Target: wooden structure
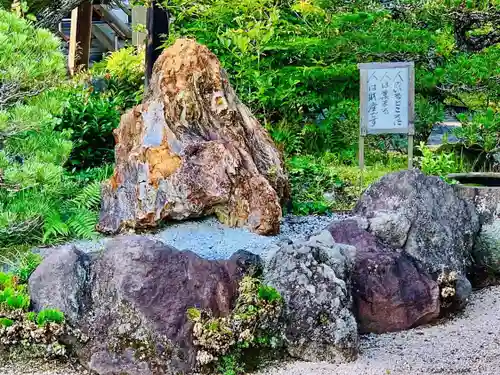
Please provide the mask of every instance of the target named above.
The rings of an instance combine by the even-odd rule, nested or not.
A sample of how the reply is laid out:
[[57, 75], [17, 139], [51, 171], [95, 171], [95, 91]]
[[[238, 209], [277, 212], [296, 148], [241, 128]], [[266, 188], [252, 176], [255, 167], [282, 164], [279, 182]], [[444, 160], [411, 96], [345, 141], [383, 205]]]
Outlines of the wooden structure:
[[145, 9], [132, 9], [120, 2], [115, 2], [113, 6], [95, 1], [86, 1], [72, 12], [71, 19], [64, 19], [59, 26], [60, 36], [69, 44], [68, 64], [71, 74], [90, 65], [92, 61], [98, 61], [105, 53], [119, 49], [131, 42], [135, 45], [143, 44], [146, 34], [133, 32], [132, 26], [141, 23], [146, 29]]
[[147, 34], [146, 55], [146, 59], [145, 63], [146, 67], [145, 82], [145, 87], [147, 87], [151, 78], [154, 64], [161, 54], [161, 45], [164, 37], [167, 37], [169, 33], [169, 21], [168, 12], [159, 6], [158, 1], [152, 0], [152, 6], [147, 11]]
[[69, 59], [68, 64], [70, 73], [74, 74], [81, 66], [88, 67], [90, 55], [90, 48], [92, 36], [92, 15], [93, 7], [91, 2], [87, 1], [72, 11], [71, 20], [72, 25], [71, 30], [69, 48]]
[[[119, 10], [132, 22], [125, 22], [113, 12], [113, 8], [106, 4], [94, 4], [89, 0], [72, 11], [70, 34], [70, 38], [65, 37], [64, 28], [60, 26], [60, 32], [69, 43], [69, 70], [71, 74], [89, 67], [91, 60], [91, 52], [93, 36], [102, 46], [106, 52], [119, 49], [122, 45], [131, 40], [134, 45], [138, 46], [146, 42], [146, 71], [146, 87], [152, 75], [153, 66], [161, 53], [161, 45], [164, 38], [169, 36], [169, 15], [156, 1], [152, 1], [152, 6], [148, 9], [141, 7], [130, 9], [119, 1]], [[102, 26], [93, 22], [95, 18], [104, 22], [112, 32], [113, 37], [110, 37], [110, 33], [105, 31]]]

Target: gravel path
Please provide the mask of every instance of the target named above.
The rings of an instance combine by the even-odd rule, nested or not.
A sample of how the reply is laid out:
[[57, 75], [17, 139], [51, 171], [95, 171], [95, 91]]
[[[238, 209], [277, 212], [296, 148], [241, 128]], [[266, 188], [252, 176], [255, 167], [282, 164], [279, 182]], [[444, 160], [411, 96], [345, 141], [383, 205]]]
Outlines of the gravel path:
[[500, 375], [500, 287], [493, 287], [473, 293], [471, 302], [463, 313], [442, 324], [420, 328], [404, 332], [380, 335], [370, 335], [362, 338], [361, 347], [362, 352], [358, 360], [350, 364], [336, 365], [298, 362], [288, 364], [280, 368], [270, 369], [259, 374], [262, 375], [423, 375], [438, 374], [455, 375], [459, 374], [480, 375]]
[[[398, 333], [363, 336], [361, 344], [362, 351], [358, 361], [349, 364], [337, 365], [297, 362], [288, 364], [280, 368], [269, 369], [255, 375], [429, 375], [433, 374], [452, 375], [464, 374], [473, 375], [500, 375], [500, 287], [492, 287], [473, 294], [471, 301], [464, 313], [442, 324], [420, 328]], [[70, 366], [56, 363], [38, 364], [14, 364], [6, 365], [0, 363], [0, 375], [81, 375], [85, 372], [75, 370]]]

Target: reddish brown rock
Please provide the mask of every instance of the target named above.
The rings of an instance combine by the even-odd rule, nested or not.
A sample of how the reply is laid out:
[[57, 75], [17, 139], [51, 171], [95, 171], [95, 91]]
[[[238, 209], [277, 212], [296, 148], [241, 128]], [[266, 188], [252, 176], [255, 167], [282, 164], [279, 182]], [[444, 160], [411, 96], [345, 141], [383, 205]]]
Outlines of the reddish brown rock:
[[336, 242], [356, 246], [355, 268], [353, 275], [353, 298], [360, 331], [379, 333], [403, 330], [427, 323], [438, 317], [440, 312], [439, 288], [437, 283], [424, 271], [418, 267], [410, 256], [390, 248], [381, 243], [376, 237], [359, 226], [358, 221], [354, 220], [346, 220], [333, 223], [327, 228], [334, 238]]
[[54, 249], [31, 276], [29, 282], [31, 299], [35, 309], [56, 308], [64, 312], [67, 322], [73, 327], [81, 330], [88, 340], [84, 341], [68, 338], [71, 350], [87, 368], [100, 375], [120, 374], [139, 375], [159, 375], [190, 374], [195, 367], [197, 350], [193, 344], [192, 335], [193, 324], [187, 317], [188, 309], [194, 307], [209, 310], [216, 316], [225, 316], [229, 314], [237, 295], [239, 281], [244, 275], [258, 273], [261, 267], [259, 256], [244, 252], [237, 252], [230, 260], [214, 261], [201, 258], [191, 251], [179, 251], [162, 243], [137, 236], [119, 236], [105, 243], [104, 249], [98, 253], [87, 255], [71, 245]]
[[239, 101], [216, 57], [205, 47], [190, 40], [182, 39], [163, 52], [155, 66], [149, 90], [142, 105], [136, 107], [123, 116], [119, 128], [115, 131], [116, 147], [116, 167], [114, 175], [103, 187], [99, 231], [113, 234], [125, 228], [153, 228], [162, 220], [180, 220], [214, 214], [223, 222], [235, 226], [247, 226], [259, 234], [274, 234], [278, 232], [281, 215], [281, 203], [288, 197], [289, 187], [281, 156], [270, 137], [246, 106]]

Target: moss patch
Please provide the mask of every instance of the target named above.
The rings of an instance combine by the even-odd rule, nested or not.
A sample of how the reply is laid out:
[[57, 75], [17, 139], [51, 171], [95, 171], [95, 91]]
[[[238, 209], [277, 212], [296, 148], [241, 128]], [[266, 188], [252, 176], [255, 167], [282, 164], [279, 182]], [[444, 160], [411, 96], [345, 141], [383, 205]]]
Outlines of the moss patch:
[[263, 285], [258, 278], [246, 277], [240, 282], [239, 293], [235, 308], [228, 317], [215, 317], [208, 311], [191, 308], [187, 311], [188, 317], [194, 324], [193, 330], [194, 344], [198, 347], [197, 363], [202, 373], [215, 373], [225, 375], [239, 375], [254, 370], [270, 359], [275, 358], [280, 351], [276, 350], [283, 345], [282, 341], [280, 319], [283, 309], [283, 300], [277, 291], [269, 286]]

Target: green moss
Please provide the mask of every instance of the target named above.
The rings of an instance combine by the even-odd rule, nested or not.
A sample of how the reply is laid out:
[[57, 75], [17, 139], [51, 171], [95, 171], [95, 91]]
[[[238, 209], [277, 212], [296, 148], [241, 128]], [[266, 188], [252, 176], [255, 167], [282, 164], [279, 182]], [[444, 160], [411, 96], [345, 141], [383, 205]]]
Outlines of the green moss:
[[188, 319], [192, 321], [198, 321], [201, 317], [201, 312], [199, 309], [193, 308], [189, 308], [187, 311]]
[[258, 297], [263, 300], [270, 302], [279, 301], [281, 298], [280, 294], [274, 288], [264, 285], [260, 285], [258, 289]]
[[14, 324], [13, 320], [6, 318], [0, 318], [0, 327], [9, 327], [13, 325]]
[[38, 313], [37, 318], [36, 316], [36, 321], [39, 326], [44, 326], [48, 323], [55, 323], [60, 324], [64, 322], [64, 314], [61, 312], [57, 310], [51, 309], [44, 309]]

